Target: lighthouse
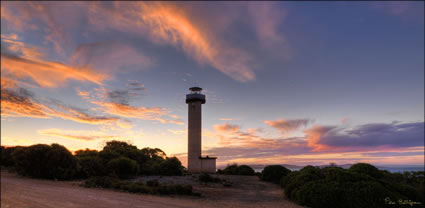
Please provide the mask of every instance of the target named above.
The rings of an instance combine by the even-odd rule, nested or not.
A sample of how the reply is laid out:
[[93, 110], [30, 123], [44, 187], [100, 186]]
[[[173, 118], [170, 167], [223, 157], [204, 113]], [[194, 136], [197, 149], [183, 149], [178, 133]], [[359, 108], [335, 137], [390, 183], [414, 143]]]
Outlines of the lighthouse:
[[216, 169], [216, 157], [202, 157], [202, 104], [206, 103], [205, 95], [201, 93], [203, 88], [197, 87], [193, 87], [189, 89], [190, 93], [186, 95], [186, 102], [188, 105], [188, 166], [187, 168], [189, 173], [199, 173], [204, 172], [211, 173], [215, 173]]

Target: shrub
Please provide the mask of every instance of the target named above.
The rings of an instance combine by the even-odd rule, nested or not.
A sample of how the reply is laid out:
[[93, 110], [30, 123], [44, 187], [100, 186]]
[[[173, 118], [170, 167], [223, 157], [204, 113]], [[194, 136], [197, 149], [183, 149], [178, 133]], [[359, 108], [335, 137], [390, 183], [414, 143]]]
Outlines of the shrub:
[[23, 148], [18, 146], [16, 147], [7, 147], [1, 146], [1, 150], [0, 157], [1, 155], [0, 165], [8, 167], [16, 165], [15, 164], [15, 163], [12, 156], [13, 151], [14, 151], [18, 148]]
[[223, 174], [230, 175], [236, 175], [237, 173], [237, 169], [238, 165], [236, 164], [229, 165], [229, 163], [224, 170], [223, 168]]
[[107, 167], [111, 175], [115, 176], [121, 179], [125, 179], [130, 178], [134, 176], [138, 173], [139, 167], [139, 166], [136, 161], [133, 160], [125, 157], [120, 157], [111, 160], [107, 163]]
[[365, 174], [375, 178], [381, 178], [383, 177], [383, 173], [376, 168], [375, 166], [365, 163], [359, 163], [352, 165], [349, 169], [350, 171]]
[[120, 182], [118, 179], [106, 176], [102, 176], [104, 177], [92, 177], [85, 181], [84, 186], [86, 187], [105, 188], [116, 188], [117, 186]]
[[184, 168], [179, 160], [175, 157], [170, 157], [172, 158], [168, 158], [160, 163], [159, 168], [159, 173], [160, 175], [173, 176], [181, 176], [183, 173]]
[[295, 194], [295, 198], [297, 202], [301, 205], [310, 206], [320, 208], [330, 208], [347, 207], [342, 205], [345, 203], [342, 201], [344, 197], [342, 197], [343, 192], [336, 182], [314, 181], [306, 183], [297, 189]]
[[287, 175], [291, 172], [290, 170], [280, 165], [270, 165], [268, 166], [267, 166], [263, 169], [261, 179], [265, 181], [269, 181], [274, 183], [279, 184], [281, 178]]
[[[385, 207], [385, 198], [389, 197], [393, 201], [397, 203], [399, 199], [404, 200], [408, 199], [417, 202], [423, 202], [423, 197], [419, 188], [405, 183], [406, 179], [397, 182], [392, 179], [399, 178], [401, 174], [394, 174], [383, 171], [379, 172], [386, 177], [378, 178], [381, 177], [374, 172], [374, 167], [368, 164], [364, 165], [362, 164], [349, 170], [338, 167], [327, 167], [321, 169], [317, 167], [309, 166], [305, 167], [299, 171], [295, 171], [282, 178], [281, 185], [284, 189], [287, 197], [302, 205], [310, 207], [344, 207], [349, 208], [362, 207], [366, 208], [379, 207]], [[368, 167], [359, 169], [359, 167]]]
[[96, 156], [85, 156], [83, 157], [77, 157], [78, 162], [80, 167], [79, 170], [78, 176], [82, 178], [86, 178], [94, 176], [103, 176], [107, 174], [107, 171], [102, 159], [100, 157]]
[[16, 169], [19, 174], [39, 178], [54, 179], [58, 179], [62, 180], [71, 179], [75, 175], [77, 168], [77, 161], [69, 151], [64, 147], [60, 145], [56, 144], [52, 144], [51, 146], [42, 144], [38, 144], [23, 148], [19, 148], [12, 152], [12, 156], [15, 162]]
[[159, 184], [158, 180], [155, 179], [153, 180], [146, 181], [148, 182], [146, 184], [148, 185], [146, 186], [155, 187], [159, 186]]
[[193, 190], [191, 185], [161, 185], [157, 184], [149, 186], [139, 182], [134, 183], [127, 181], [122, 181], [118, 179], [106, 176], [102, 177], [93, 177], [86, 180], [83, 186], [88, 188], [92, 187], [93, 188], [104, 188], [120, 190], [125, 191], [132, 193], [142, 193], [155, 194], [166, 195], [170, 194], [189, 195], [194, 195]]
[[237, 164], [233, 164], [231, 165], [227, 165], [225, 169], [223, 170], [219, 170], [218, 173], [229, 175], [254, 175], [255, 173], [255, 172], [251, 167], [247, 165], [243, 165], [239, 166]]
[[211, 176], [209, 173], [201, 173], [198, 178], [200, 182], [206, 182], [204, 183], [213, 182], [221, 182], [221, 179], [216, 177]]
[[238, 166], [236, 171], [237, 173], [237, 175], [254, 175], [255, 173], [254, 168], [253, 170], [250, 166], [244, 165], [240, 165], [242, 166]]

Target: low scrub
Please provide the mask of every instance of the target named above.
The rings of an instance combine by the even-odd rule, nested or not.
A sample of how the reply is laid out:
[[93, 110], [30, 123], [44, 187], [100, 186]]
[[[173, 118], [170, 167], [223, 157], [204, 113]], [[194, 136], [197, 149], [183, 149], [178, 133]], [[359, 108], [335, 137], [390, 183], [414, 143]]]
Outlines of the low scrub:
[[[365, 208], [382, 207], [421, 207], [424, 203], [424, 196], [419, 186], [403, 182], [397, 173], [392, 174], [387, 171], [382, 171], [371, 165], [362, 163], [353, 165], [351, 169], [345, 169], [338, 167], [330, 167], [322, 168], [310, 166], [305, 167], [299, 171], [294, 171], [281, 178], [281, 185], [285, 191], [285, 195], [299, 204], [304, 206], [322, 208], [343, 207], [350, 208], [361, 207]], [[398, 200], [408, 200], [421, 203], [420, 205], [399, 205]], [[416, 182], [423, 181], [423, 171], [422, 174], [417, 174], [409, 180]], [[389, 200], [396, 203], [395, 205], [388, 205]], [[398, 177], [398, 182], [393, 179]]]
[[85, 181], [84, 187], [91, 188], [102, 188], [119, 190], [128, 192], [133, 193], [152, 194], [161, 195], [169, 195], [173, 194], [178, 195], [200, 195], [195, 193], [194, 193], [191, 185], [178, 185], [180, 184], [163, 185], [156, 182], [155, 184], [145, 184], [141, 182], [133, 182], [120, 180], [112, 177], [105, 176], [101, 177], [93, 177]]
[[240, 165], [240, 166], [236, 164], [231, 164], [233, 165], [227, 165], [225, 169], [221, 170], [220, 169], [217, 173], [221, 174], [230, 175], [255, 175], [255, 172], [250, 166], [246, 165]]
[[212, 182], [213, 183], [218, 183], [222, 181], [220, 178], [214, 177], [212, 176], [208, 173], [201, 173], [198, 178], [200, 182], [208, 183]]
[[291, 172], [290, 170], [280, 165], [268, 165], [270, 166], [266, 166], [261, 173], [261, 179], [265, 181], [273, 182], [274, 183], [279, 184], [281, 178], [287, 175]]

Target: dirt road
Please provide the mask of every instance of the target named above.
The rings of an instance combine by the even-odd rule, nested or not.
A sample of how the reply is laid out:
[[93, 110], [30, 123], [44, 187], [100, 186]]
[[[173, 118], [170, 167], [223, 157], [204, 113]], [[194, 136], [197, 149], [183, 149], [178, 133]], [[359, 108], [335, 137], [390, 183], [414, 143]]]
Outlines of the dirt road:
[[196, 185], [193, 191], [202, 193], [202, 197], [176, 196], [172, 197], [166, 196], [158, 196], [126, 193], [117, 191], [87, 188], [80, 187], [76, 181], [69, 182], [41, 180], [25, 178], [1, 171], [1, 208], [17, 208], [21, 207], [38, 208], [81, 208], [85, 207], [108, 208], [112, 207], [163, 208], [174, 207], [178, 208], [189, 207], [199, 208], [204, 207], [208, 208], [225, 207], [265, 207], [270, 208], [279, 207], [298, 208], [299, 206], [285, 199], [281, 189], [276, 185], [263, 182], [256, 177], [252, 176], [228, 176], [235, 183], [232, 187]]

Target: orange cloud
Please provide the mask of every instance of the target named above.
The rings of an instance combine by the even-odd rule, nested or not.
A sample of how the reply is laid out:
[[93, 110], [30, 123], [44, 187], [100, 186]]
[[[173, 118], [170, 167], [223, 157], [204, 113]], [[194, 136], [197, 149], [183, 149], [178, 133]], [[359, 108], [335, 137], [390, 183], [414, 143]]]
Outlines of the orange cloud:
[[309, 123], [309, 120], [307, 119], [283, 119], [279, 120], [274, 120], [276, 121], [269, 120], [265, 120], [264, 123], [269, 125], [270, 126], [275, 128], [281, 132], [283, 134], [294, 131], [299, 129], [300, 127], [305, 126]]
[[319, 144], [321, 137], [328, 132], [333, 129], [335, 128], [333, 127], [328, 127], [316, 125], [311, 128], [304, 131], [304, 132], [306, 135], [307, 141], [307, 145], [312, 148], [313, 148], [312, 151], [324, 151], [329, 150], [332, 148], [328, 146], [323, 144]]
[[184, 123], [181, 121], [161, 118], [169, 113], [166, 110], [160, 107], [137, 107], [124, 104], [110, 102], [92, 101], [93, 104], [100, 106], [102, 111], [107, 113], [113, 115], [130, 118], [135, 118], [145, 120], [154, 120], [158, 121], [162, 123], [172, 123], [181, 125]]
[[1, 57], [1, 69], [2, 73], [7, 72], [21, 78], [30, 78], [36, 82], [39, 85], [43, 87], [56, 87], [64, 83], [69, 80], [87, 81], [102, 85], [102, 81], [104, 81], [107, 77], [107, 75], [94, 72], [94, 71], [88, 68], [76, 68], [60, 63], [34, 59], [28, 59], [10, 55], [2, 54]]
[[107, 116], [93, 116], [71, 107], [58, 103], [43, 103], [34, 98], [34, 95], [30, 92], [22, 88], [20, 88], [11, 80], [2, 77], [1, 96], [1, 117], [23, 117], [46, 118], [56, 117], [68, 120], [71, 120], [82, 123], [95, 124], [104, 124], [113, 122], [117, 122], [120, 118]]
[[239, 131], [240, 130], [240, 126], [238, 125], [227, 124], [223, 124], [221, 125], [214, 125], [214, 129], [219, 132], [222, 133], [235, 133]]
[[81, 140], [88, 141], [100, 139], [115, 139], [120, 137], [118, 136], [110, 136], [103, 132], [99, 131], [90, 131], [70, 130], [65, 130], [53, 128], [51, 129], [46, 129], [38, 130], [38, 133], [42, 135], [54, 136], [63, 138], [68, 139]]
[[[42, 104], [33, 102], [31, 99], [25, 96], [20, 96], [18, 92], [7, 89], [3, 87], [3, 83], [7, 83], [10, 87], [10, 81], [9, 83], [2, 78], [1, 99], [1, 117], [25, 117], [46, 118], [50, 117], [44, 112], [47, 107]], [[28, 93], [25, 91], [20, 91], [25, 94]]]
[[[96, 88], [92, 91], [84, 91], [77, 89], [77, 94], [84, 99], [91, 103], [96, 105], [93, 110], [101, 111], [107, 114], [128, 118], [133, 118], [145, 120], [149, 120], [158, 121], [162, 123], [172, 123], [180, 125], [184, 125], [184, 122], [180, 120], [179, 116], [172, 114], [166, 109], [159, 107], [153, 107], [133, 106], [129, 104], [130, 100], [131, 100], [139, 96], [141, 91], [145, 90], [143, 84], [136, 82], [132, 81], [128, 84], [128, 88], [124, 89], [114, 90], [110, 91], [102, 87]], [[124, 121], [120, 121], [119, 125], [123, 127], [127, 126]]]
[[184, 11], [173, 4], [162, 2], [136, 2], [132, 3], [114, 2], [114, 9], [107, 9], [98, 3], [91, 3], [89, 9], [89, 22], [94, 25], [94, 29], [101, 30], [108, 28], [117, 29], [121, 31], [134, 33], [142, 35], [148, 35], [153, 42], [160, 44], [170, 44], [176, 47], [181, 47], [185, 53], [192, 57], [201, 64], [208, 63], [220, 71], [236, 80], [244, 82], [256, 79], [255, 75], [250, 66], [250, 56], [242, 50], [230, 47], [226, 44], [221, 43], [222, 41], [212, 38], [209, 32], [203, 30], [192, 21]]

